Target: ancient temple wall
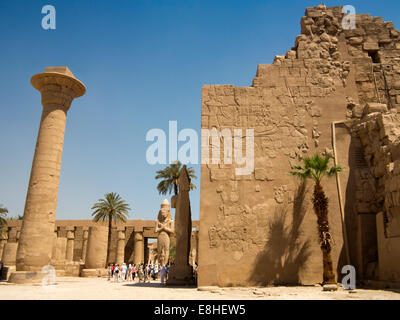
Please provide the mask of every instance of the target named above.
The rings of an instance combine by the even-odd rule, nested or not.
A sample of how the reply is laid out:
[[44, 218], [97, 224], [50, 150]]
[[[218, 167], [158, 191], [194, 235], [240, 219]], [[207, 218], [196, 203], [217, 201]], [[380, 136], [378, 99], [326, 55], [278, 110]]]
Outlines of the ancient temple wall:
[[234, 165], [223, 164], [223, 151], [224, 137], [220, 137], [221, 151], [221, 164], [203, 164], [201, 175], [200, 228], [199, 237], [199, 285], [218, 285], [222, 286], [279, 283], [299, 283], [308, 284], [322, 281], [322, 260], [317, 237], [315, 216], [310, 202], [312, 185], [309, 184], [304, 195], [299, 197], [299, 181], [288, 175], [290, 164], [300, 163], [301, 157], [319, 152], [332, 152], [332, 122], [342, 123], [335, 134], [339, 164], [343, 165], [348, 169], [340, 177], [349, 251], [348, 260], [343, 240], [341, 215], [335, 178], [322, 182], [329, 200], [329, 220], [334, 243], [332, 254], [335, 268], [339, 270], [341, 265], [350, 263], [358, 267], [360, 246], [359, 208], [354, 206], [357, 194], [357, 177], [361, 171], [355, 166], [356, 148], [362, 144], [350, 135], [352, 122], [361, 117], [366, 103], [375, 101], [385, 103], [383, 94], [387, 91], [378, 74], [374, 77], [372, 56], [377, 45], [381, 61], [394, 64], [386, 75], [395, 88], [397, 82], [390, 77], [396, 77], [398, 50], [398, 34], [392, 23], [365, 15], [357, 16], [358, 30], [342, 30], [341, 23], [343, 15], [340, 7], [328, 8], [320, 6], [306, 9], [306, 16], [301, 19], [302, 34], [296, 38], [295, 46], [283, 56], [277, 56], [272, 65], [259, 65], [251, 87], [236, 87], [232, 85], [208, 85], [202, 87], [202, 129], [242, 129], [243, 137], [246, 129], [254, 128], [255, 171], [247, 176], [234, 175]]
[[390, 237], [385, 236], [384, 223], [384, 218], [382, 213], [376, 214], [376, 222], [378, 230], [377, 232], [378, 236], [379, 271], [379, 280], [384, 281], [393, 282], [397, 282], [397, 285], [399, 285], [400, 279], [400, 236], [394, 236]]

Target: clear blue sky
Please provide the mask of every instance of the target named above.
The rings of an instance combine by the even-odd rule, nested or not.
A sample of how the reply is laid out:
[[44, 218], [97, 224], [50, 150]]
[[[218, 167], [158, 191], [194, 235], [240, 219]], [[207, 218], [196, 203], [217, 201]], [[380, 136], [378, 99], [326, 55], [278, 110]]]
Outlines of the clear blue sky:
[[[156, 189], [155, 171], [161, 167], [148, 165], [144, 155], [150, 143], [145, 141], [146, 132], [154, 127], [168, 130], [168, 120], [178, 120], [178, 129], [189, 128], [200, 130], [201, 84], [233, 84], [241, 86], [250, 85], [258, 64], [272, 63], [274, 55], [283, 54], [294, 45], [295, 38], [300, 32], [300, 19], [306, 7], [317, 5], [320, 1], [224, 0], [148, 0], [134, 1], [68, 0], [56, 1], [0, 0], [1, 49], [0, 54], [0, 202], [8, 208], [12, 217], [23, 213], [27, 188], [41, 112], [40, 93], [30, 85], [30, 76], [45, 70], [46, 66], [67, 66], [87, 87], [87, 95], [74, 101], [68, 115], [60, 182], [57, 219], [91, 219], [91, 205], [107, 192], [118, 192], [133, 207], [131, 218], [155, 219], [162, 199]], [[393, 22], [399, 27], [400, 1], [363, 1], [325, 1], [328, 6], [352, 4], [358, 13], [369, 13]], [[56, 7], [56, 30], [43, 30], [41, 26], [41, 8], [48, 3]], [[196, 180], [197, 191], [191, 192], [193, 219], [199, 219], [200, 180]], [[194, 166], [199, 176], [201, 166]]]

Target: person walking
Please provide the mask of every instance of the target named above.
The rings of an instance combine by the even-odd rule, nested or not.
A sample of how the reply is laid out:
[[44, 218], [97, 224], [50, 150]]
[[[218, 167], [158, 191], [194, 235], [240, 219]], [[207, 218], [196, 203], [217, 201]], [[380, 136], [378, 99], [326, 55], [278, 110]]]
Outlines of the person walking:
[[108, 281], [110, 281], [112, 276], [112, 271], [113, 273], [112, 268], [112, 264], [109, 264], [108, 269]]
[[133, 283], [134, 282], [136, 275], [137, 269], [136, 271], [136, 266], [134, 263], [132, 269], [132, 275], [131, 273], [132, 279]]
[[149, 282], [150, 282], [151, 268], [151, 266], [146, 264], [144, 268], [144, 283]]
[[121, 267], [121, 280], [123, 281], [127, 280], [126, 279], [127, 268], [126, 263], [123, 263]]
[[114, 282], [119, 282], [119, 275], [120, 269], [119, 271], [119, 266], [117, 263], [114, 269], [114, 276], [115, 274], [114, 280], [115, 278]]
[[139, 268], [138, 275], [139, 279], [139, 283], [143, 281], [144, 283], [144, 273], [143, 268], [141, 265]]
[[151, 278], [152, 272], [152, 266], [150, 263], [148, 266], [148, 281], [149, 283]]
[[165, 283], [167, 271], [166, 273], [166, 268], [167, 267], [163, 266], [161, 268], [161, 277], [160, 281], [161, 279], [161, 284], [164, 284]]
[[158, 264], [155, 264], [153, 268], [153, 280], [156, 280], [158, 276], [159, 269], [158, 268]]
[[129, 264], [128, 267], [127, 277], [127, 281], [130, 282], [132, 278], [132, 264]]

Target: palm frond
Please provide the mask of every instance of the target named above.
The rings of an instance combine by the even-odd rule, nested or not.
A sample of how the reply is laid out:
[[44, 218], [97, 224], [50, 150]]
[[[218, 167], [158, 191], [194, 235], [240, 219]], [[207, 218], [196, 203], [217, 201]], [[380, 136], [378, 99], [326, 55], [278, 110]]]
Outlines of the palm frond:
[[343, 170], [343, 167], [337, 166], [329, 167], [329, 163], [332, 158], [332, 155], [328, 154], [324, 156], [320, 156], [319, 154], [315, 154], [315, 155], [303, 158], [303, 167], [299, 165], [291, 165], [292, 170], [288, 173], [292, 175], [297, 176], [303, 179], [310, 178], [314, 179], [315, 183], [320, 183], [323, 176], [331, 176]]
[[[168, 166], [163, 169], [156, 171], [155, 179], [163, 179], [158, 183], [157, 188], [158, 192], [163, 195], [170, 194], [178, 187], [178, 183], [179, 177], [182, 167], [182, 163], [179, 161], [174, 161]], [[197, 179], [197, 176], [195, 174], [195, 170], [190, 166], [187, 170], [190, 179]], [[191, 181], [190, 188], [191, 190], [196, 189], [196, 187]]]
[[99, 199], [97, 203], [92, 206], [92, 216], [94, 216], [93, 220], [94, 222], [103, 221], [115, 221], [119, 220], [125, 222], [129, 216], [129, 211], [131, 210], [128, 204], [116, 193], [106, 193], [103, 199]]

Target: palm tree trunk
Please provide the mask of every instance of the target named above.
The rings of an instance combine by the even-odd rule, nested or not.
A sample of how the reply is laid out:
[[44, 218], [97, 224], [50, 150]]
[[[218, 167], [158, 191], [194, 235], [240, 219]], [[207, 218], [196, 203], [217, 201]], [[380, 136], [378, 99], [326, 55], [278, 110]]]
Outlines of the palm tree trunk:
[[174, 183], [174, 194], [177, 195], [178, 193], [178, 188], [177, 184]]
[[108, 266], [109, 262], [109, 253], [111, 245], [111, 240], [112, 224], [112, 217], [113, 216], [109, 215], [108, 226], [109, 230], [108, 235], [107, 252], [106, 259], [106, 267]]
[[336, 284], [335, 277], [333, 270], [333, 264], [331, 254], [331, 236], [329, 231], [328, 212], [328, 200], [326, 196], [320, 183], [319, 182], [315, 184], [313, 197], [313, 201], [314, 211], [317, 216], [318, 231], [321, 249], [323, 257], [323, 284]]

